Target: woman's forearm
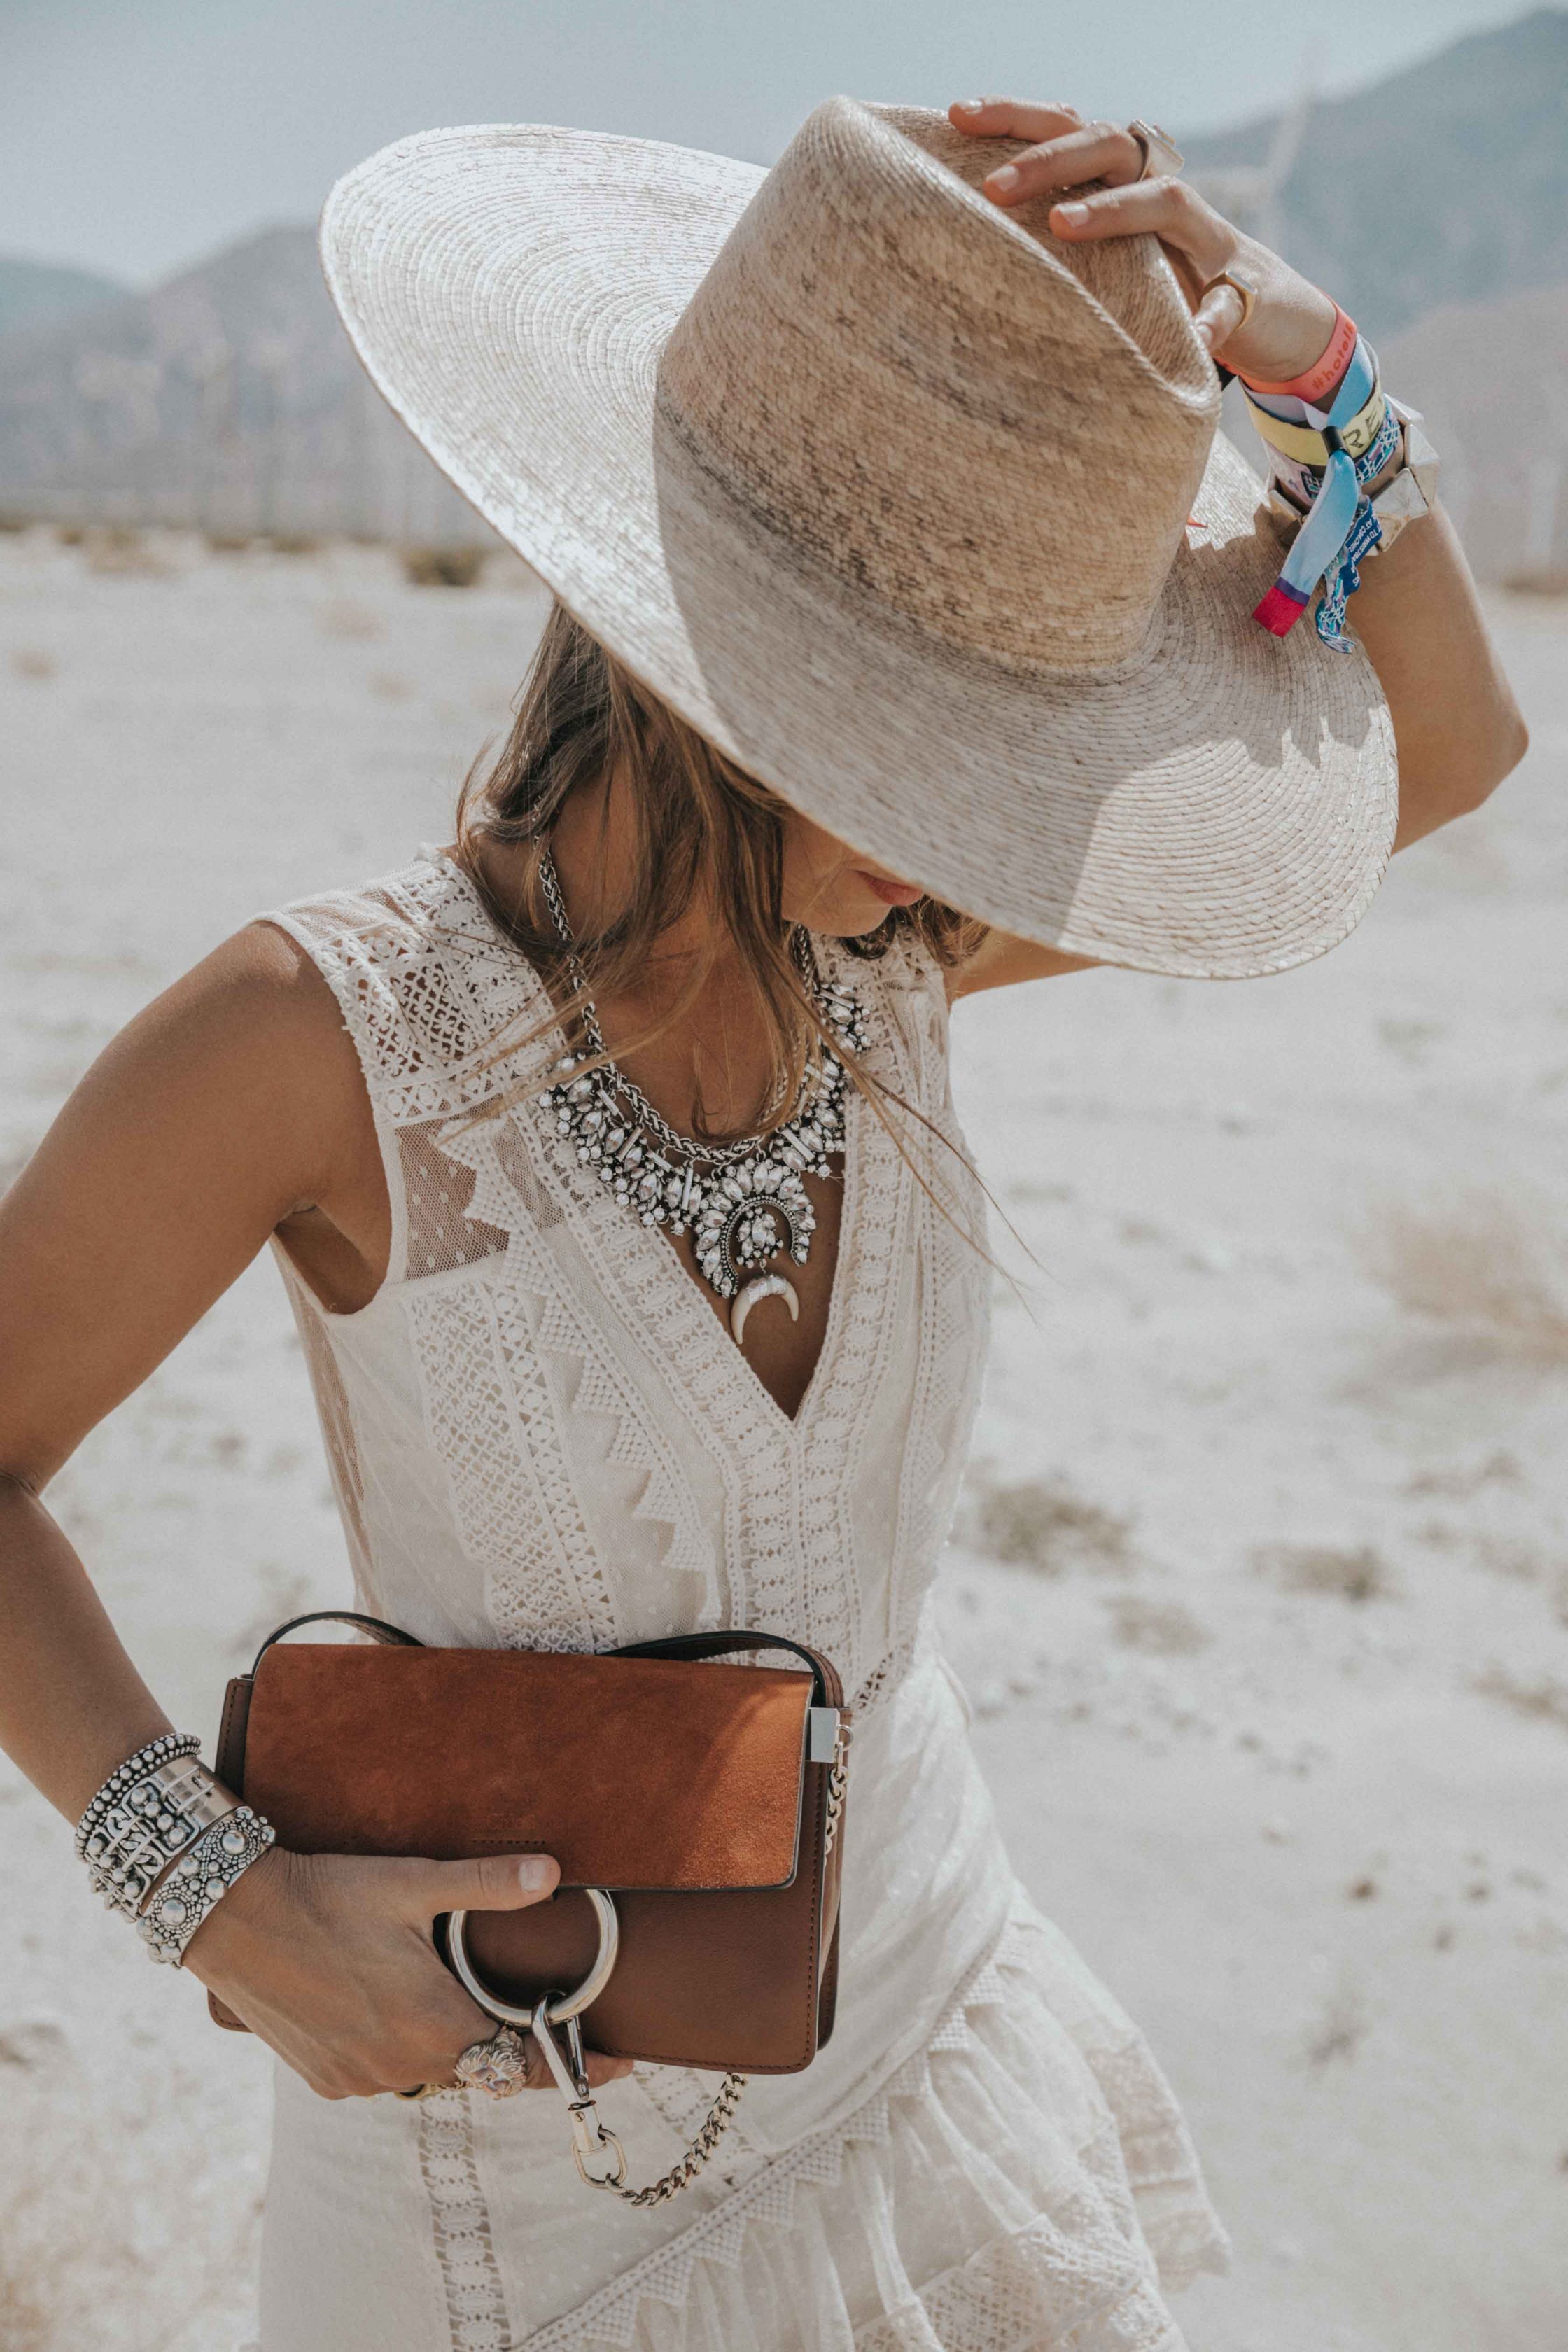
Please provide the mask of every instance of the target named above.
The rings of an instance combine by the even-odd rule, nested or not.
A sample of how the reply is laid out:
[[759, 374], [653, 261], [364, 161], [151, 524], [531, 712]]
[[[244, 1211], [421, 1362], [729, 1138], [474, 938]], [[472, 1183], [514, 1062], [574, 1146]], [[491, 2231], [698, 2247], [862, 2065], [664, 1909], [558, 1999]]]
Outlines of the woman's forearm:
[[52, 1515], [24, 1482], [0, 1472], [0, 1745], [40, 1791], [69, 1819], [76, 1819], [110, 1772], [145, 1742], [172, 1727], [127, 1654], [79, 1559]]
[[1396, 740], [1399, 771], [1398, 849], [1480, 804], [1522, 757], [1528, 740], [1525, 725], [1490, 640], [1466, 559], [1451, 523], [1440, 506], [1408, 526], [1391, 548], [1367, 561], [1349, 610], [1350, 625], [1365, 647], [1387, 696]]

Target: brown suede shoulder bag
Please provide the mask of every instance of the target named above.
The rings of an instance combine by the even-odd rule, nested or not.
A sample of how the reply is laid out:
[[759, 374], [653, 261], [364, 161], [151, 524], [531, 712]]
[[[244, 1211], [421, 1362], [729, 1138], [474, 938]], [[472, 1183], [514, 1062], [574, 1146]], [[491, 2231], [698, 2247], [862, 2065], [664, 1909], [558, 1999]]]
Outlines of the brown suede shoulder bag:
[[[830, 2036], [835, 2007], [847, 1727], [838, 1674], [825, 1657], [780, 1635], [741, 1630], [681, 1635], [595, 1654], [432, 1648], [395, 1627], [353, 1612], [324, 1612], [290, 1621], [264, 1642], [250, 1673], [229, 1683], [216, 1760], [219, 1779], [274, 1824], [280, 1843], [298, 1852], [455, 1858], [538, 1850], [559, 1859], [562, 1885], [552, 1900], [519, 1911], [451, 1914], [437, 1923], [437, 1948], [479, 2003], [502, 2024], [534, 2033], [571, 2107], [574, 2153], [585, 2180], [641, 2202], [660, 2202], [692, 2178], [726, 2126], [747, 2074], [801, 2071]], [[618, 2057], [726, 2072], [713, 2111], [680, 2165], [648, 2189], [626, 2189], [618, 2144], [597, 2118], [582, 2069], [583, 2042]], [[323, 1621], [356, 1626], [373, 1644], [282, 1644], [282, 1635]], [[721, 1662], [756, 1650], [793, 1654], [800, 1669]], [[216, 2021], [238, 2031], [243, 2023], [208, 1996]]]

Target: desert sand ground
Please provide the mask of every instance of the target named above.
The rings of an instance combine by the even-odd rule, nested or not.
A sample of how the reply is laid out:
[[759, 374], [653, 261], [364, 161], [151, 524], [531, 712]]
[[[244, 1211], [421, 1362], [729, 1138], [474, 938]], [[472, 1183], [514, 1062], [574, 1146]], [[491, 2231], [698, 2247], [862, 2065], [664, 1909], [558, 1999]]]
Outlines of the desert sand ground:
[[[1319, 965], [1268, 983], [1215, 988], [1100, 972], [965, 1006], [955, 1024], [958, 1087], [983, 1169], [1037, 1264], [1005, 1244], [1023, 1291], [998, 1285], [996, 1351], [962, 1522], [943, 1579], [949, 1642], [975, 1704], [976, 1735], [1025, 1877], [1143, 2022], [1184, 2097], [1237, 2243], [1236, 2273], [1182, 2301], [1193, 2352], [1552, 2352], [1568, 2340], [1568, 1536], [1561, 1431], [1568, 1388], [1568, 1223], [1559, 1193], [1567, 1085], [1568, 607], [1503, 600], [1495, 614], [1536, 739], [1528, 767], [1488, 810], [1401, 859], [1357, 937]], [[411, 587], [385, 551], [211, 554], [193, 541], [68, 549], [40, 532], [0, 540], [4, 779], [0, 1170], [15, 1169], [92, 1055], [137, 1006], [253, 910], [388, 867], [447, 829], [457, 779], [504, 714], [542, 609], [526, 574], [498, 563], [477, 588]], [[247, 2335], [268, 2100], [262, 2052], [209, 2029], [195, 1982], [159, 1975], [87, 1895], [62, 1825], [0, 1766], [0, 2339], [10, 2352], [222, 2352]], [[346, 1572], [298, 1352], [275, 1274], [259, 1263], [60, 1476], [51, 1498], [177, 1721], [212, 1732], [224, 1681], [278, 1618], [346, 1591]]]

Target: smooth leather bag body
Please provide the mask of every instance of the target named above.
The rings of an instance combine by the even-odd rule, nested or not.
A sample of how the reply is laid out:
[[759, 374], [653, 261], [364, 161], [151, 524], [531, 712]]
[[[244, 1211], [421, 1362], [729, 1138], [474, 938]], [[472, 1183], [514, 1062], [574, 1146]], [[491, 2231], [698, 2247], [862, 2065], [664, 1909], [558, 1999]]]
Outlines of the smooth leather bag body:
[[[745, 1632], [698, 1634], [591, 1654], [431, 1648], [375, 1620], [324, 1612], [373, 1635], [375, 1645], [285, 1644], [271, 1635], [249, 1674], [229, 1684], [216, 1763], [219, 1779], [273, 1823], [281, 1845], [299, 1852], [468, 1858], [489, 1853], [550, 1853], [561, 1863], [562, 1885], [552, 1900], [518, 1911], [467, 1915], [468, 1955], [488, 1988], [514, 2005], [581, 1983], [594, 1964], [600, 1931], [583, 1887], [606, 1889], [619, 1920], [619, 1953], [608, 1981], [580, 2021], [589, 2046], [636, 2060], [749, 2073], [788, 2073], [805, 2068], [832, 2032], [843, 1833], [829, 1839], [832, 1710], [843, 1718], [839, 1678], [827, 1660], [781, 1637]], [[727, 1662], [750, 1649], [794, 1653], [801, 1670]], [[244, 2031], [241, 2021], [209, 1995], [216, 2021]]]

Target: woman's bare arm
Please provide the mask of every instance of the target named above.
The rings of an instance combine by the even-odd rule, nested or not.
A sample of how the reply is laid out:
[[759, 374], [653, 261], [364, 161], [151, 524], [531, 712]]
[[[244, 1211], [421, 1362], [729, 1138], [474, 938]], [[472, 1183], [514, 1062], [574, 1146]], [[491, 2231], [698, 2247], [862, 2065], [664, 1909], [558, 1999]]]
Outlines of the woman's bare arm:
[[75, 1553], [38, 1498], [83, 1436], [144, 1380], [292, 1213], [343, 1187], [333, 1174], [353, 1145], [354, 1058], [328, 992], [281, 934], [258, 928], [229, 942], [138, 1016], [87, 1074], [0, 1207], [0, 1743], [51, 1801], [74, 1815], [113, 1766], [165, 1725], [160, 1709], [120, 1644]]
[[[986, 190], [1004, 207], [1100, 176], [1121, 181], [1050, 216], [1053, 232], [1071, 241], [1088, 242], [1143, 232], [1159, 236], [1194, 303], [1200, 334], [1224, 363], [1255, 376], [1285, 381], [1312, 364], [1327, 342], [1335, 317], [1331, 300], [1272, 253], [1239, 233], [1181, 180], [1131, 181], [1140, 160], [1124, 132], [1106, 124], [1083, 125], [1071, 110], [997, 100], [951, 110], [956, 126], [986, 136], [1011, 135], [1037, 142], [1015, 158], [1016, 182]], [[1398, 849], [1480, 805], [1524, 754], [1527, 732], [1481, 614], [1473, 582], [1453, 528], [1439, 506], [1365, 565], [1349, 614], [1387, 698], [1399, 758]], [[1093, 963], [996, 932], [953, 981], [953, 995], [1089, 967]], [[1199, 304], [1200, 290], [1234, 264], [1260, 289], [1257, 307], [1240, 333], [1240, 299], [1227, 288]]]
[[[0, 1745], [67, 1818], [75, 1817], [110, 1770], [169, 1722], [120, 1641], [80, 1560], [42, 1499], [47, 1483], [86, 1433], [148, 1375], [278, 1229], [300, 1225], [328, 1278], [374, 1290], [387, 1254], [387, 1213], [373, 1123], [353, 1047], [325, 984], [283, 935], [259, 926], [232, 940], [134, 1021], [90, 1070], [0, 1208]], [[514, 1908], [552, 1892], [555, 1865], [538, 1857], [488, 1856], [471, 1863], [300, 1857], [277, 1848], [251, 1867], [195, 1933], [185, 1963], [324, 2096], [367, 2095], [447, 2077], [458, 2052], [492, 2029], [436, 1957], [429, 1923], [451, 1907]], [[594, 2060], [595, 2080], [627, 2071], [619, 2062]], [[170, 1576], [201, 1574], [200, 1561], [169, 1560]]]

